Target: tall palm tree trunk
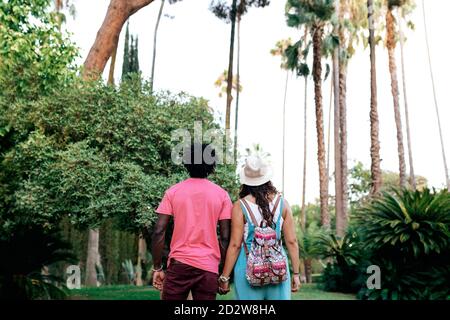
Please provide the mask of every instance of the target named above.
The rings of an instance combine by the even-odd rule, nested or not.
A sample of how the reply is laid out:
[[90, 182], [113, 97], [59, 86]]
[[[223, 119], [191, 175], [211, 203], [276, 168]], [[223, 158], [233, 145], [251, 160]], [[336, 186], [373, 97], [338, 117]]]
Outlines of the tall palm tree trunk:
[[287, 95], [289, 76], [289, 72], [290, 71], [286, 70], [286, 76], [284, 92], [283, 107], [282, 118], [283, 116], [282, 123], [282, 193], [284, 193], [285, 179], [285, 144], [286, 132], [285, 128], [286, 118], [286, 109]]
[[234, 135], [234, 155], [237, 162], [238, 154], [238, 122], [239, 106], [240, 84], [240, 30], [241, 20], [241, 16], [239, 13], [237, 20], [237, 63], [236, 68], [237, 86], [236, 95], [235, 112]]
[[314, 29], [313, 40], [313, 76], [314, 82], [315, 104], [316, 122], [318, 153], [319, 180], [320, 186], [320, 198], [321, 220], [322, 226], [326, 229], [330, 229], [330, 220], [328, 208], [328, 180], [326, 166], [326, 161], [324, 137], [324, 125], [322, 93], [322, 64], [321, 66], [322, 49], [323, 25], [316, 25]]
[[305, 85], [304, 92], [304, 139], [303, 144], [304, 148], [303, 157], [303, 173], [302, 192], [302, 196], [301, 217], [301, 227], [303, 231], [305, 231], [306, 223], [306, 183], [307, 161], [307, 89], [308, 79], [306, 75], [304, 78]]
[[409, 181], [412, 188], [416, 191], [416, 181], [415, 177], [413, 160], [412, 151], [412, 139], [410, 131], [409, 111], [408, 104], [407, 95], [406, 76], [404, 56], [404, 35], [402, 29], [401, 13], [399, 16], [398, 22], [399, 28], [400, 38], [401, 60], [402, 77], [403, 97], [405, 113], [405, 117], [407, 137], [408, 153], [410, 174], [409, 175]]
[[230, 38], [229, 61], [228, 69], [227, 88], [226, 111], [225, 125], [225, 129], [228, 130], [230, 129], [230, 115], [231, 111], [232, 93], [233, 71], [234, 50], [235, 34], [236, 17], [237, 9], [237, 0], [233, 0], [232, 4], [231, 13], [231, 33]]
[[386, 16], [387, 43], [389, 66], [389, 70], [391, 78], [391, 90], [393, 98], [394, 112], [397, 135], [397, 144], [399, 163], [399, 167], [400, 185], [402, 188], [406, 187], [406, 167], [404, 150], [403, 139], [402, 125], [399, 98], [399, 92], [397, 74], [397, 68], [395, 58], [395, 49], [396, 45], [395, 32], [395, 23], [393, 14], [391, 8], [388, 8]]
[[153, 92], [154, 82], [155, 65], [156, 59], [157, 40], [157, 36], [160, 22], [162, 15], [163, 10], [164, 8], [165, 0], [161, 0], [161, 3], [156, 23], [154, 31], [153, 47], [152, 66], [151, 70], [150, 87], [151, 92]]
[[[340, 99], [339, 70], [339, 48], [337, 45], [334, 50], [332, 59], [333, 69], [333, 77], [332, 77], [334, 93], [334, 153], [335, 171], [334, 175], [335, 179], [335, 205], [336, 225], [337, 227], [340, 225], [340, 221], [342, 214], [342, 183], [341, 158], [340, 135]], [[340, 228], [337, 228], [337, 234], [338, 236], [342, 236]], [[336, 1], [336, 11], [340, 10], [339, 9], [339, 1]], [[332, 31], [337, 32], [337, 27]]]
[[430, 46], [429, 45], [427, 25], [426, 20], [425, 6], [425, 2], [426, 1], [422, 0], [423, 22], [424, 22], [425, 36], [427, 50], [429, 67], [431, 80], [432, 84], [435, 109], [438, 125], [439, 134], [440, 138], [442, 155], [444, 164], [445, 176], [446, 181], [447, 189], [450, 190], [450, 181], [447, 164], [443, 136], [438, 104], [436, 91], [433, 72], [431, 60]]
[[[327, 165], [326, 163], [327, 169], [327, 175], [329, 178], [330, 174], [329, 175], [330, 168], [331, 140], [331, 121], [333, 106], [333, 80], [331, 80], [330, 83], [329, 104], [328, 112], [328, 116], [327, 141]], [[333, 79], [333, 74], [332, 77]]]
[[347, 107], [346, 103], [347, 77], [347, 67], [346, 62], [340, 61], [339, 72], [339, 107], [340, 111], [339, 112], [340, 119], [339, 123], [340, 131], [340, 150], [341, 188], [341, 206], [340, 215], [336, 217], [336, 227], [338, 236], [344, 236], [348, 225], [348, 175], [347, 152]]
[[377, 106], [377, 89], [376, 66], [375, 34], [373, 0], [367, 0], [368, 12], [369, 34], [370, 55], [371, 71], [371, 79], [370, 83], [371, 91], [370, 114], [370, 127], [371, 145], [370, 149], [371, 161], [371, 178], [372, 182], [371, 191], [372, 195], [378, 194], [381, 188], [382, 182], [382, 176], [380, 164], [380, 153], [379, 130], [379, 120]]
[[99, 247], [99, 229], [90, 229], [88, 239], [88, 246], [86, 264], [86, 273], [85, 284], [86, 286], [95, 287], [97, 286], [97, 271], [96, 266], [100, 260]]

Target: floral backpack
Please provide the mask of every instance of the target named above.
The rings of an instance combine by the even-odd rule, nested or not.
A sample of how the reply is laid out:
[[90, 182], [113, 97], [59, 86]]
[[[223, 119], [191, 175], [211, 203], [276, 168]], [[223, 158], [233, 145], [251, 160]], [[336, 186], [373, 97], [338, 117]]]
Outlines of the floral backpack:
[[[276, 229], [273, 223], [270, 227], [264, 217], [259, 225], [246, 200], [242, 198], [242, 202], [251, 218], [251, 223], [255, 226], [254, 233], [254, 237], [249, 251], [244, 239], [243, 244], [247, 258], [246, 277], [250, 285], [258, 287], [273, 284], [277, 284], [281, 283], [287, 279], [287, 266], [285, 253], [283, 253], [281, 239], [278, 239]], [[279, 195], [272, 210], [272, 216], [274, 216], [282, 195]]]

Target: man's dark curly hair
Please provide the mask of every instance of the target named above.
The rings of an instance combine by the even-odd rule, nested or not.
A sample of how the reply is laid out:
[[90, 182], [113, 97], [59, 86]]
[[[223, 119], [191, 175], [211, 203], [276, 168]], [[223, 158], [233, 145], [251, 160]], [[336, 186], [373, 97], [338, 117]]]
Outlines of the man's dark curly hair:
[[217, 160], [215, 150], [211, 144], [206, 144], [194, 143], [184, 149], [183, 158], [183, 164], [189, 174], [191, 178], [205, 178], [214, 172]]

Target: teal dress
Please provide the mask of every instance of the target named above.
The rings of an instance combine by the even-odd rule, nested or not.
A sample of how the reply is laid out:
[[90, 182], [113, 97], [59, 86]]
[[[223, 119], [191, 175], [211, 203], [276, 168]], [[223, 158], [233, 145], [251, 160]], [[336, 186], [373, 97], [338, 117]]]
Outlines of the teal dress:
[[[251, 287], [246, 278], [246, 269], [247, 257], [243, 246], [242, 246], [236, 263], [234, 269], [234, 284], [233, 288], [235, 299], [240, 300], [291, 300], [291, 294], [290, 273], [288, 267], [287, 274], [287, 280], [278, 285], [269, 285], [261, 287]], [[244, 245], [249, 249], [253, 240], [255, 227], [253, 224], [245, 207], [241, 202], [242, 213], [244, 214], [248, 230]], [[275, 214], [276, 222], [276, 232], [279, 240], [281, 237], [282, 225], [281, 221], [283, 206], [283, 198], [281, 198], [280, 203]], [[259, 210], [252, 210], [253, 214], [258, 218]], [[286, 253], [283, 247], [283, 252], [287, 260]], [[252, 204], [256, 209], [257, 205]]]

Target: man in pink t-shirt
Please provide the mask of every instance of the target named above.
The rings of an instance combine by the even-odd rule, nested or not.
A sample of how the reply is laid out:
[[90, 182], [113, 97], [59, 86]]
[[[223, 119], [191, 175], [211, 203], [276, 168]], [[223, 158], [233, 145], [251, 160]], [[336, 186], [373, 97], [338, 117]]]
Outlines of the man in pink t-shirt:
[[[206, 178], [215, 169], [215, 153], [213, 148], [209, 145], [194, 144], [184, 152], [183, 163], [191, 177], [173, 186], [166, 191], [162, 200], [156, 211], [159, 215], [153, 234], [152, 243], [152, 252], [154, 264], [153, 285], [162, 291], [162, 300], [185, 300], [191, 290], [194, 300], [214, 300], [218, 289], [218, 269], [220, 261], [225, 257], [229, 239], [232, 204], [230, 197], [226, 191]], [[162, 267], [162, 254], [166, 229], [171, 216], [174, 221], [174, 228], [170, 248], [167, 270], [165, 274]], [[217, 234], [217, 225], [219, 225], [220, 237], [220, 246]], [[201, 152], [201, 158], [194, 157], [195, 152]]]

